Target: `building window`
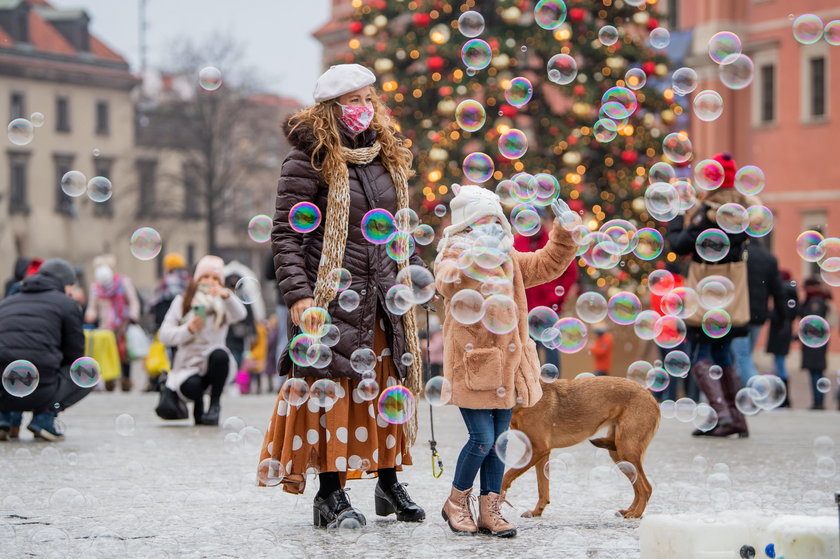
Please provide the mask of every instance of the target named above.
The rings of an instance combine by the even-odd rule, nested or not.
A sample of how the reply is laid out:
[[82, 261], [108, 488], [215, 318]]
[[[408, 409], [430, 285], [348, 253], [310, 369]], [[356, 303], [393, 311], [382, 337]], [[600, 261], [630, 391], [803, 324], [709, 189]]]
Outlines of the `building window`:
[[775, 119], [775, 66], [771, 64], [760, 66], [760, 121], [763, 123], [772, 123]]
[[9, 160], [10, 178], [10, 190], [9, 213], [13, 215], [15, 214], [28, 215], [31, 209], [28, 204], [27, 187], [27, 170], [29, 157], [29, 153], [9, 152], [8, 156]]
[[200, 191], [200, 185], [201, 177], [199, 167], [192, 163], [185, 163], [182, 168], [184, 191], [184, 196], [183, 217], [186, 219], [198, 219], [201, 215], [201, 204], [203, 200]]
[[64, 175], [72, 169], [74, 157], [71, 155], [61, 155], [55, 154], [53, 158], [55, 169], [55, 191], [56, 195], [55, 206], [56, 213], [67, 215], [73, 217], [77, 217], [77, 211], [72, 197], [68, 196], [62, 189], [61, 185], [61, 181]]
[[70, 105], [68, 97], [58, 97], [56, 101], [56, 113], [57, 117], [56, 124], [56, 131], [61, 132], [70, 132], [71, 128], [70, 123]]
[[137, 211], [137, 217], [155, 216], [156, 212], [156, 173], [157, 161], [150, 159], [140, 159], [136, 161], [139, 190], [139, 197]]
[[826, 116], [826, 93], [825, 88], [826, 84], [825, 61], [825, 57], [816, 57], [809, 60], [810, 78], [810, 116], [813, 118], [820, 118]]
[[109, 120], [109, 106], [107, 101], [98, 101], [96, 104], [96, 128], [95, 133], [98, 135], [108, 135], [110, 131]]
[[[94, 159], [94, 168], [95, 176], [101, 176], [111, 179], [113, 165], [114, 161], [110, 158], [98, 157]], [[98, 217], [105, 217], [110, 218], [114, 216], [113, 195], [113, 196], [104, 202], [94, 203], [93, 210], [94, 215]]]
[[[813, 230], [825, 235], [828, 216], [827, 212], [820, 210], [806, 211], [802, 213], [802, 231], [809, 230]], [[804, 279], [813, 276], [820, 277], [820, 268], [818, 262], [808, 262], [802, 261], [803, 268], [802, 271]]]
[[668, 25], [671, 30], [675, 30], [679, 29], [679, 8], [680, 0], [668, 0], [667, 5], [667, 13]]
[[10, 97], [10, 121], [19, 118], [26, 118], [25, 105], [25, 98], [23, 93], [19, 92], [13, 92]]

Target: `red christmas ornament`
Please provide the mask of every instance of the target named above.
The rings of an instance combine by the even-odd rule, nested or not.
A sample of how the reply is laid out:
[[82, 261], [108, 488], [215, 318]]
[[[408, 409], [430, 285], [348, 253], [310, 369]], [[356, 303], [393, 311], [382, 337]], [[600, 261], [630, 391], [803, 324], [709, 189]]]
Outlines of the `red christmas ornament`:
[[553, 136], [555, 136], [559, 134], [559, 128], [556, 126], [551, 126], [549, 129], [549, 133]]
[[431, 213], [438, 204], [439, 202], [435, 200], [429, 200], [427, 197], [423, 202], [423, 207], [427, 212]]
[[438, 93], [442, 96], [448, 96], [452, 94], [454, 89], [450, 86], [444, 86], [440, 88], [439, 89]]
[[649, 76], [654, 74], [655, 72], [655, 64], [651, 61], [647, 61], [643, 63], [641, 67], [645, 74]]
[[352, 21], [349, 26], [349, 29], [352, 34], [361, 34], [363, 30], [363, 24], [359, 21]]
[[583, 96], [585, 92], [585, 90], [584, 86], [580, 84], [576, 84], [573, 89], [573, 94], [576, 96]]
[[499, 108], [503, 116], [510, 118], [514, 117], [518, 113], [518, 109], [510, 105], [504, 104]]
[[585, 208], [582, 200], [578, 199], [571, 199], [567, 200], [567, 204], [572, 211], [579, 213]]
[[654, 18], [649, 18], [647, 25], [648, 30], [651, 31], [656, 28], [659, 27], [658, 19]]
[[568, 20], [574, 23], [578, 23], [583, 21], [586, 13], [583, 8], [573, 8], [568, 11]]
[[431, 21], [431, 18], [429, 14], [420, 12], [421, 13], [414, 13], [412, 16], [412, 20], [414, 24], [420, 27], [424, 27], [429, 25]]
[[386, 4], [385, 0], [371, 0], [370, 5], [370, 7], [376, 10], [381, 10], [385, 9], [386, 5]]
[[441, 71], [444, 67], [445, 62], [443, 58], [438, 56], [432, 56], [427, 58], [427, 69], [432, 72], [437, 72]]
[[621, 161], [627, 165], [632, 165], [636, 163], [638, 159], [638, 152], [630, 150], [625, 150], [627, 151], [622, 151], [621, 156]]
[[383, 42], [378, 42], [375, 44], [375, 48], [377, 52], [384, 52], [386, 48], [386, 44]]

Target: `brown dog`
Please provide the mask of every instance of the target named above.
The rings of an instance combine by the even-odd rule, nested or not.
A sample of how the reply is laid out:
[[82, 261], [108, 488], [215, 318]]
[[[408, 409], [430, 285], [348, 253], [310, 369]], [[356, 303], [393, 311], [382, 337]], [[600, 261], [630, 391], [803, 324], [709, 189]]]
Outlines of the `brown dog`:
[[642, 516], [653, 489], [645, 475], [642, 464], [645, 452], [656, 432], [660, 421], [660, 408], [648, 390], [631, 380], [615, 377], [592, 377], [574, 380], [559, 380], [542, 386], [544, 394], [537, 404], [529, 408], [515, 407], [510, 427], [524, 432], [530, 439], [533, 449], [532, 459], [525, 467], [510, 469], [504, 475], [502, 489], [503, 497], [514, 480], [536, 465], [539, 499], [533, 511], [526, 512], [522, 516], [540, 516], [549, 502], [549, 480], [544, 471], [552, 449], [573, 446], [592, 436], [604, 426], [609, 430], [605, 437], [589, 440], [594, 445], [608, 450], [614, 463], [625, 461], [636, 467], [636, 481], [632, 481], [632, 472], [625, 472], [633, 485], [635, 496], [629, 508], [618, 511], [626, 518], [637, 518]]

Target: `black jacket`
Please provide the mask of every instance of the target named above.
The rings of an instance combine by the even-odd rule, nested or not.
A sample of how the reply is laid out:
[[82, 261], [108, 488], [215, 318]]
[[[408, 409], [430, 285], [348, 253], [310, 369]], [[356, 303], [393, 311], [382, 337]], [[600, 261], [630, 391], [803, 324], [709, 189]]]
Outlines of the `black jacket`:
[[750, 242], [747, 249], [747, 263], [749, 298], [751, 319], [749, 324], [761, 326], [770, 318], [768, 301], [772, 296], [774, 303], [774, 309], [785, 309], [787, 298], [783, 297], [780, 275], [777, 260], [767, 249], [758, 242]]
[[770, 328], [767, 345], [767, 352], [776, 355], [788, 355], [792, 337], [792, 325], [793, 321], [798, 315], [798, 297], [795, 282], [790, 281], [786, 281], [781, 283], [782, 297], [784, 304], [782, 307], [777, 306], [772, 314], [770, 321]]
[[[827, 356], [828, 344], [814, 348], [802, 344], [802, 369], [819, 371], [823, 371], [827, 366]], [[830, 302], [824, 297], [819, 295], [811, 294], [806, 297], [799, 310], [799, 316], [804, 317], [810, 315], [816, 315], [827, 319], [830, 307]]]
[[[295, 375], [334, 378], [346, 377], [361, 378], [350, 366], [350, 355], [358, 348], [373, 348], [375, 319], [382, 320], [390, 342], [391, 358], [400, 377], [407, 375], [407, 369], [400, 360], [407, 347], [401, 317], [386, 311], [385, 295], [396, 282], [397, 263], [387, 255], [385, 246], [369, 243], [362, 234], [361, 219], [370, 210], [380, 207], [394, 214], [397, 206], [397, 193], [391, 177], [379, 158], [367, 165], [349, 165], [350, 204], [346, 245], [343, 265], [351, 274], [351, 288], [361, 296], [360, 305], [354, 311], [344, 311], [335, 299], [327, 307], [333, 322], [340, 330], [340, 340], [332, 349], [332, 363], [324, 368], [296, 367]], [[293, 148], [283, 163], [278, 186], [272, 240], [275, 272], [288, 307], [301, 299], [313, 296], [321, 256], [326, 217], [329, 188], [321, 173], [313, 168], [310, 157], [317, 144], [312, 129], [304, 124], [293, 132], [287, 123], [286, 133]], [[289, 225], [290, 208], [300, 202], [310, 202], [319, 207], [323, 218], [318, 228], [307, 234], [296, 233]], [[369, 129], [354, 138], [343, 134], [344, 145], [353, 148], [368, 147], [376, 141], [375, 131]], [[289, 374], [293, 365], [286, 351], [281, 357], [278, 366], [279, 375]], [[410, 264], [426, 266], [415, 251], [410, 258]], [[290, 332], [290, 338], [300, 331], [295, 329]]]
[[26, 258], [17, 258], [12, 277], [7, 280], [5, 284], [4, 297], [8, 297], [10, 295], [14, 285], [24, 279], [27, 270], [30, 262], [30, 260]]
[[4, 369], [11, 361], [24, 360], [32, 362], [40, 373], [38, 392], [49, 394], [56, 388], [59, 369], [67, 367], [84, 354], [85, 349], [82, 312], [80, 306], [65, 294], [60, 280], [44, 274], [38, 273], [25, 279], [19, 293], [0, 301], [0, 369]]

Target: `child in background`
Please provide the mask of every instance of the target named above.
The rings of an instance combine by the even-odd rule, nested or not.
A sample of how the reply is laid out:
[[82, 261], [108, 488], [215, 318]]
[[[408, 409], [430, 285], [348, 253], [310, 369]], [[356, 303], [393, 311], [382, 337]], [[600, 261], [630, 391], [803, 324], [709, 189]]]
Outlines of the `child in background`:
[[594, 359], [595, 371], [595, 376], [606, 376], [610, 375], [612, 363], [614, 338], [603, 322], [594, 326], [595, 339], [589, 344], [589, 349]]

